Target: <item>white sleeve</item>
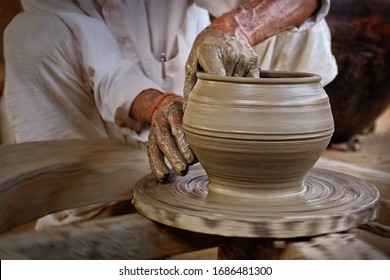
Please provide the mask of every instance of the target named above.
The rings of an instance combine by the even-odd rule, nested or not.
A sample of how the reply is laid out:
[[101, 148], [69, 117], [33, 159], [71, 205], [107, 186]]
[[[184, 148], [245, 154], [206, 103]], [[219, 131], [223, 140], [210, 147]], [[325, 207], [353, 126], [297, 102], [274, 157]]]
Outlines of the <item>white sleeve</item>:
[[159, 86], [150, 79], [146, 77], [138, 65], [123, 55], [114, 36], [108, 29], [104, 23], [99, 20], [89, 17], [82, 17], [75, 15], [66, 15], [62, 14], [61, 16], [71, 28], [75, 35], [81, 51], [81, 60], [92, 89], [97, 107], [103, 119], [107, 121], [114, 122], [115, 111], [119, 108], [123, 108], [129, 110], [134, 99], [141, 91], [150, 88], [161, 90]]
[[206, 9], [212, 16], [217, 17], [221, 16], [223, 14], [232, 10], [239, 5], [248, 1], [249, 0], [212, 0], [214, 1], [206, 0], [194, 0], [195, 4], [200, 7]]
[[292, 31], [302, 31], [306, 30], [322, 21], [328, 13], [330, 8], [330, 0], [321, 0], [321, 5], [316, 13], [311, 16], [305, 20], [302, 24], [293, 29]]

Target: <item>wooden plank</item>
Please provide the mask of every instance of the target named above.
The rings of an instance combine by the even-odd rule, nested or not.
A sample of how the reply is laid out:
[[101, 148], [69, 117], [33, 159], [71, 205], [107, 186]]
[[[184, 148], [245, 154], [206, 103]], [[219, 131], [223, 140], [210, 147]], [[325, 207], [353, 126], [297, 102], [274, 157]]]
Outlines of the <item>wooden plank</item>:
[[118, 140], [107, 139], [84, 141], [80, 140], [33, 142], [14, 145], [0, 145], [1, 166], [0, 187], [0, 232], [2, 232], [53, 212], [101, 202], [111, 202], [131, 199], [134, 184], [143, 177], [151, 173], [148, 162], [146, 151], [140, 145], [125, 143]]
[[[191, 255], [186, 253], [209, 248], [219, 247], [218, 258], [223, 259], [389, 259], [388, 251], [384, 251], [352, 233], [339, 233], [310, 238], [278, 239], [232, 238], [196, 233], [173, 228], [156, 223], [145, 218], [139, 214], [135, 213], [126, 215], [97, 220], [35, 232], [28, 232], [17, 234], [3, 234], [0, 238], [0, 259], [128, 259], [162, 259], [169, 258], [174, 259], [179, 254], [185, 254], [180, 258], [189, 259]], [[217, 256], [203, 256], [203, 258], [211, 259]], [[381, 237], [381, 242], [388, 240]]]
[[218, 252], [218, 259], [233, 260], [254, 259], [281, 260], [295, 259], [304, 260], [350, 260], [369, 259], [374, 260], [385, 259], [389, 259], [389, 255], [352, 233], [335, 233], [309, 238], [280, 239], [262, 238], [264, 239], [237, 238], [231, 238], [220, 246]]
[[159, 224], [145, 218], [137, 213], [91, 221], [78, 224], [49, 229], [49, 230], [16, 234], [3, 234], [0, 238], [0, 259], [7, 259], [129, 259], [159, 259], [182, 253], [215, 247], [224, 241], [225, 237], [197, 233], [176, 229]]
[[[297, 240], [293, 242], [288, 241], [286, 246], [280, 255], [278, 259], [319, 260], [388, 260], [390, 257], [389, 252], [385, 252], [382, 248], [374, 246], [353, 233], [348, 232], [346, 233], [337, 233], [320, 236], [305, 240]], [[382, 240], [386, 240], [384, 237]]]

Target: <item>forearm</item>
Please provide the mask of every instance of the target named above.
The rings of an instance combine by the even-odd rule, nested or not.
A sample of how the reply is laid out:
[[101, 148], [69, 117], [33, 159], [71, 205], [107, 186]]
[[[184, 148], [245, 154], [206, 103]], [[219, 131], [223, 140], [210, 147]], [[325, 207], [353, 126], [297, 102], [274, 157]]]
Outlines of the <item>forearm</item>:
[[218, 30], [228, 35], [240, 37], [245, 36], [252, 47], [257, 44], [272, 36], [284, 31], [292, 29], [302, 23], [316, 11], [319, 6], [319, 0], [255, 0], [244, 4], [214, 20], [210, 27], [211, 29]]

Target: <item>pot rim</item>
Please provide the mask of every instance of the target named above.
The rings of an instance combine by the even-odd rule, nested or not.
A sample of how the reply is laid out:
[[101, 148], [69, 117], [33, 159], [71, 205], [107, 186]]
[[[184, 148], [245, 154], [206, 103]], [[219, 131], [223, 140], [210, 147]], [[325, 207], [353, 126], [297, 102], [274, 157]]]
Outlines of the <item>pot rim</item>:
[[322, 78], [320, 75], [306, 72], [298, 72], [280, 71], [276, 71], [262, 70], [260, 73], [261, 78], [243, 77], [222, 76], [210, 74], [203, 72], [198, 72], [197, 75], [198, 79], [204, 80], [235, 83], [258, 84], [292, 84], [313, 83], [320, 82]]

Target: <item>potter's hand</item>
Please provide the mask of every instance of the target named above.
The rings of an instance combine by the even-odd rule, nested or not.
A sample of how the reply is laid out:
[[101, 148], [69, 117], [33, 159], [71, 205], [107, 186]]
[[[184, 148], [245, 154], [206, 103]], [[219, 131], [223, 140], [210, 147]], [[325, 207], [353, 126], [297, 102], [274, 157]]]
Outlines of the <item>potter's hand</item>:
[[203, 71], [210, 74], [225, 76], [254, 77], [259, 77], [259, 58], [250, 45], [245, 35], [238, 32], [233, 35], [227, 35], [221, 31], [212, 29], [211, 25], [199, 34], [194, 43], [186, 64], [185, 69], [186, 73], [184, 91], [184, 96], [185, 100], [184, 107], [185, 108], [188, 97], [197, 80], [196, 75], [198, 71]]
[[191, 91], [196, 82], [196, 73], [201, 70], [211, 74], [231, 76], [247, 76], [258, 77], [259, 73], [259, 58], [250, 46], [254, 46], [268, 38], [286, 30], [290, 30], [301, 24], [318, 10], [319, 4], [323, 1], [313, 0], [297, 0], [291, 1], [269, 0], [254, 0], [248, 1], [229, 12], [214, 20], [211, 25], [199, 34], [195, 41], [186, 64], [186, 77], [184, 89], [185, 103]]
[[183, 110], [183, 98], [173, 94], [163, 94], [157, 103], [151, 114], [151, 129], [148, 141], [147, 150], [150, 166], [153, 173], [158, 180], [163, 180], [167, 178], [169, 174], [169, 169], [163, 158], [165, 157], [178, 175], [185, 175], [188, 170], [188, 166], [193, 164], [196, 162], [196, 158], [189, 146], [186, 140], [182, 126]]

